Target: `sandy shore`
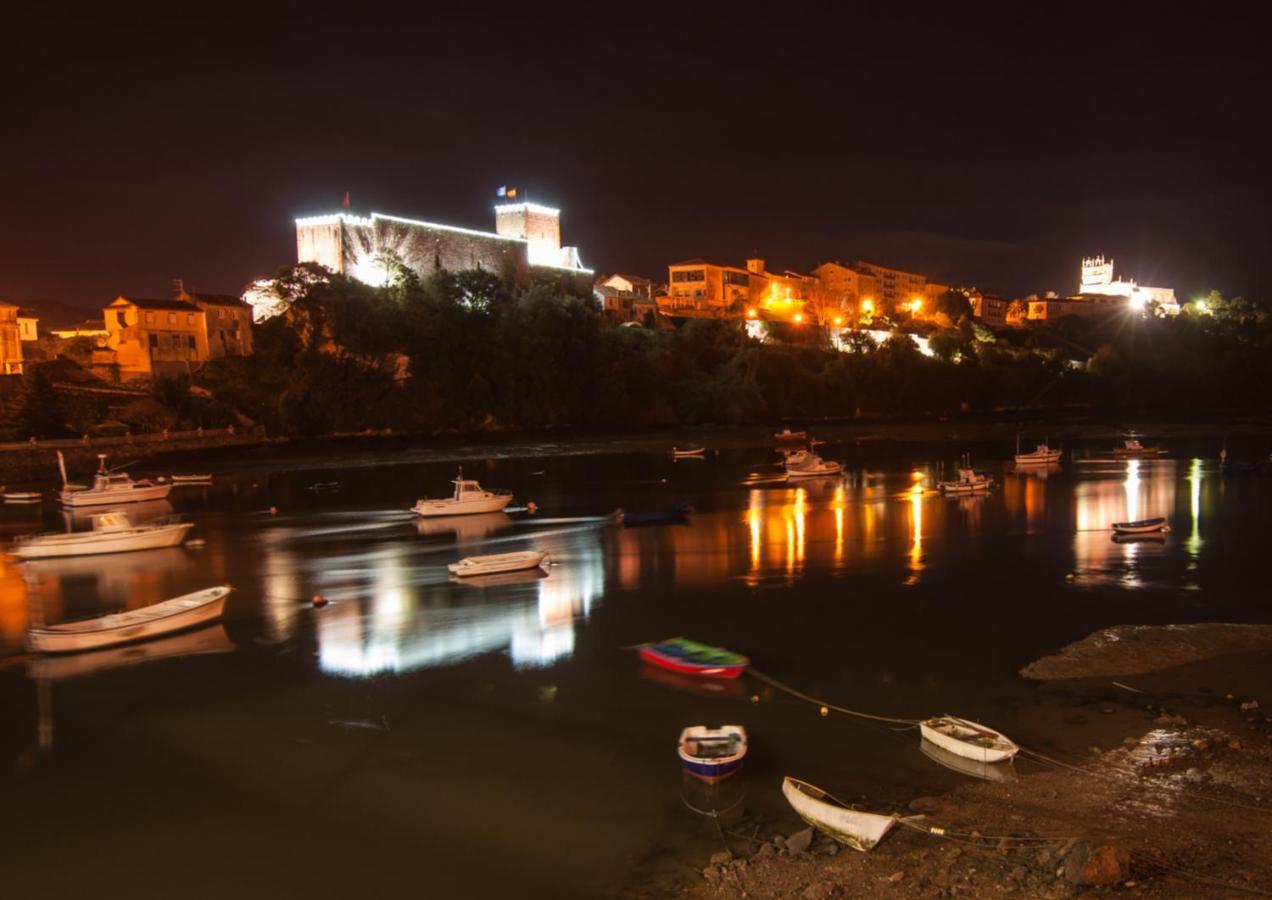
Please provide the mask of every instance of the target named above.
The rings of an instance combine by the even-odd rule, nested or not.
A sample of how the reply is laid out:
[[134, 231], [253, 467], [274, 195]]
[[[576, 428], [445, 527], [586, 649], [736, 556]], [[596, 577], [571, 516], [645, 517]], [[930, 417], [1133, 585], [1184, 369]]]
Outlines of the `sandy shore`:
[[[1266, 652], [1231, 653], [1245, 635], [1231, 643], [1214, 643], [1211, 658], [1135, 676], [1133, 685], [1113, 685], [1101, 659], [1085, 678], [1045, 682], [1035, 715], [1048, 721], [1057, 738], [1044, 754], [1023, 750], [1003, 782], [969, 779], [947, 795], [914, 798], [908, 812], [926, 814], [922, 824], [946, 830], [944, 837], [898, 827], [869, 854], [847, 849], [790, 821], [773, 824], [750, 821], [742, 812], [720, 816], [722, 842], [718, 854], [686, 865], [683, 877], [631, 889], [629, 896], [742, 897], [762, 898], [985, 897], [1061, 898], [1121, 895], [1154, 898], [1238, 897], [1272, 891], [1272, 709], [1272, 660]], [[1158, 651], [1175, 646], [1174, 659], [1199, 652], [1190, 632], [1164, 628], [1152, 638]], [[1222, 626], [1210, 635], [1241, 633]]]

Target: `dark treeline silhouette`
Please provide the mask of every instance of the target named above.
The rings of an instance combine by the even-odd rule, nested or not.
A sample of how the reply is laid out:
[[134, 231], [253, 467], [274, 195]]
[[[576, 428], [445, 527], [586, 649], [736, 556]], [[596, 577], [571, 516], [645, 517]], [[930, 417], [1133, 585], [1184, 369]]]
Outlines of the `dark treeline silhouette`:
[[863, 415], [940, 415], [1008, 408], [1041, 409], [1081, 404], [1119, 414], [1266, 406], [1272, 381], [1272, 323], [1262, 305], [1210, 296], [1209, 311], [1162, 318], [1112, 314], [1096, 320], [1069, 318], [1049, 326], [995, 336], [965, 317], [928, 334], [934, 356], [923, 356], [907, 334], [894, 333], [879, 346], [864, 331], [847, 334], [845, 351], [831, 349], [824, 331], [775, 326], [767, 344], [747, 338], [741, 321], [689, 320], [670, 331], [612, 326], [591, 300], [570, 296], [549, 282], [518, 289], [486, 272], [440, 273], [424, 282], [400, 266], [386, 287], [371, 287], [308, 264], [281, 272], [276, 284], [288, 311], [257, 327], [255, 357], [213, 361], [195, 379], [213, 392], [219, 407], [240, 411], [278, 435], [313, 435], [387, 428], [408, 432], [470, 431], [582, 427], [631, 429], [711, 423], [738, 424]]

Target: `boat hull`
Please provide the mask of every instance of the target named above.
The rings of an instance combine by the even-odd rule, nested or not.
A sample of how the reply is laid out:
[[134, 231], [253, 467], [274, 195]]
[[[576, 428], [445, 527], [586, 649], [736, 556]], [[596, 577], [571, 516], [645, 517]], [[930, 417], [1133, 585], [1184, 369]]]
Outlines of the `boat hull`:
[[722, 763], [712, 763], [695, 760], [687, 759], [682, 755], [681, 760], [685, 771], [692, 776], [707, 783], [716, 783], [731, 776], [741, 769], [743, 764], [743, 759]]
[[1015, 462], [1017, 466], [1040, 465], [1048, 465], [1059, 462], [1062, 455], [1061, 451], [1054, 451], [1056, 452], [1045, 454], [1024, 454], [1015, 456]]
[[166, 601], [145, 609], [109, 616], [87, 623], [77, 623], [49, 628], [33, 628], [28, 633], [28, 641], [32, 650], [47, 653], [66, 653], [97, 649], [144, 640], [213, 622], [222, 616], [225, 600], [231, 590], [227, 586], [203, 591]]
[[650, 664], [683, 674], [712, 678], [733, 679], [739, 678], [747, 667], [747, 663], [728, 665], [700, 665], [660, 654], [652, 647], [640, 647], [638, 651], [642, 659]]
[[420, 500], [410, 511], [421, 517], [437, 517], [488, 513], [502, 511], [512, 500], [512, 494], [469, 500], [442, 499], [434, 500]]
[[967, 494], [988, 492], [991, 486], [991, 482], [980, 482], [976, 483], [939, 483], [938, 487], [942, 494]]
[[130, 533], [102, 533], [84, 532], [82, 539], [66, 540], [74, 535], [58, 535], [55, 539], [43, 540], [37, 539], [15, 546], [12, 551], [14, 555], [22, 559], [50, 559], [148, 550], [176, 546], [183, 542], [189, 529], [193, 527], [193, 523], [181, 523], [168, 526], [161, 526]]
[[168, 496], [172, 488], [172, 484], [156, 484], [140, 487], [111, 490], [63, 490], [59, 496], [63, 505], [69, 508], [77, 508], [139, 502], [163, 499]]
[[871, 849], [890, 831], [897, 821], [896, 817], [857, 811], [823, 801], [824, 791], [790, 777], [783, 781], [783, 794], [794, 810], [805, 822], [849, 847], [863, 852]]
[[1145, 521], [1122, 523], [1114, 523], [1111, 528], [1117, 535], [1142, 535], [1159, 533], [1165, 531], [1167, 527], [1167, 521], [1163, 518]]
[[992, 734], [1005, 744], [1000, 747], [984, 747], [969, 743], [934, 727], [935, 720], [928, 720], [920, 723], [921, 738], [941, 749], [958, 756], [981, 763], [997, 763], [1012, 759], [1018, 751], [1018, 747], [1011, 741], [992, 729], [974, 722], [964, 720], [968, 728], [979, 730], [987, 734]]
[[510, 554], [486, 557], [473, 557], [448, 565], [448, 572], [457, 577], [482, 576], [525, 571], [541, 567], [548, 556], [547, 552], [537, 551], [532, 553]]

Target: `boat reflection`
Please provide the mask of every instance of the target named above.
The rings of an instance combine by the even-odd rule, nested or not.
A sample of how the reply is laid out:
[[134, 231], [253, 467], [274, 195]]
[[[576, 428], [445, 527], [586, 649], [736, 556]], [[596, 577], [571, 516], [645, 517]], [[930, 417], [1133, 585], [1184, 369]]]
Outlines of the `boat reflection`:
[[920, 751], [930, 759], [951, 770], [972, 777], [993, 782], [1006, 783], [1018, 781], [1012, 762], [998, 763], [989, 763], [971, 759], [953, 753], [927, 740], [920, 740]]
[[451, 584], [443, 567], [425, 556], [425, 563], [405, 545], [381, 547], [367, 553], [339, 559], [312, 574], [318, 591], [335, 602], [317, 619], [318, 663], [323, 671], [337, 675], [359, 677], [455, 664], [490, 652], [507, 651], [515, 668], [546, 667], [573, 653], [575, 622], [588, 616], [594, 601], [603, 593], [605, 581], [599, 527], [537, 540], [536, 546], [550, 551], [555, 564], [550, 573], [520, 572]]
[[1112, 522], [1140, 520], [1158, 515], [1169, 515], [1175, 508], [1178, 462], [1169, 460], [1150, 461], [1128, 460], [1120, 463], [1102, 463], [1084, 470], [1084, 477], [1074, 484], [1075, 523], [1074, 550], [1075, 566], [1081, 571], [1110, 574], [1124, 586], [1137, 587], [1142, 585], [1138, 553], [1155, 542], [1110, 540]]
[[503, 511], [468, 515], [436, 517], [418, 517], [415, 522], [418, 533], [422, 536], [431, 537], [453, 534], [457, 543], [467, 543], [486, 539], [498, 531], [514, 524], [514, 520]]
[[62, 517], [67, 531], [90, 528], [94, 517], [107, 512], [125, 512], [133, 523], [141, 524], [170, 516], [174, 513], [174, 508], [168, 500], [161, 499], [133, 503], [113, 504], [76, 508], [63, 508]]
[[664, 668], [643, 663], [639, 673], [642, 679], [662, 686], [689, 693], [705, 696], [720, 698], [745, 699], [747, 695], [747, 689], [740, 679], [706, 678], [672, 671]]
[[183, 570], [187, 561], [187, 551], [179, 547], [134, 552], [29, 561], [23, 564], [29, 603], [40, 610], [47, 625], [73, 618], [81, 611], [98, 614], [105, 609], [113, 608], [129, 610], [141, 608], [173, 596], [171, 575]]
[[727, 821], [740, 815], [747, 793], [744, 772], [739, 772], [737, 776], [714, 783], [708, 783], [691, 775], [683, 770], [680, 791], [682, 801], [689, 810], [700, 815]]
[[215, 625], [158, 639], [101, 650], [55, 656], [41, 656], [31, 661], [26, 668], [31, 678], [57, 681], [90, 675], [151, 661], [197, 655], [229, 653], [236, 649], [222, 624]]

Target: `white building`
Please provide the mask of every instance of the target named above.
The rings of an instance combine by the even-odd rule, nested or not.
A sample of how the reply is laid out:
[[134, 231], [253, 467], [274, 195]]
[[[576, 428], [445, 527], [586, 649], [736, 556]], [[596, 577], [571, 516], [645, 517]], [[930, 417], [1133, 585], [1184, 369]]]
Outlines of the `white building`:
[[1175, 315], [1181, 311], [1173, 289], [1140, 285], [1133, 280], [1114, 279], [1114, 261], [1111, 257], [1106, 261], [1103, 256], [1082, 259], [1079, 295], [1093, 295], [1124, 297], [1132, 309], [1142, 310], [1148, 307], [1150, 303], [1155, 304], [1160, 314]]

